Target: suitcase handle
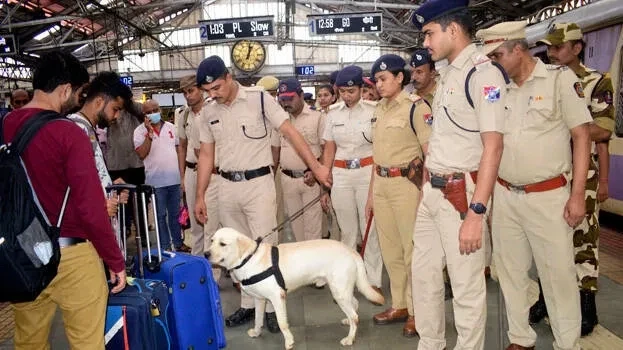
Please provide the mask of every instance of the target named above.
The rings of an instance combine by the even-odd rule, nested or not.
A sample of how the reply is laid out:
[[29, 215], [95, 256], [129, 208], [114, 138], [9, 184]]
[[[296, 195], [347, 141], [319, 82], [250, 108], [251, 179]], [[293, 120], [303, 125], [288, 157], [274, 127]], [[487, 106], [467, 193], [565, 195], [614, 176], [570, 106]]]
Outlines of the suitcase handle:
[[[149, 271], [158, 272], [162, 261], [162, 249], [159, 234], [159, 227], [157, 221], [155, 223], [157, 256], [152, 256], [151, 251], [151, 244], [148, 227], [148, 217], [146, 199], [150, 196], [154, 216], [156, 219], [158, 214], [156, 200], [155, 187], [148, 185], [139, 185], [136, 189], [137, 197], [136, 195], [135, 200], [139, 195], [141, 199], [141, 207], [143, 214], [142, 218], [146, 232], [145, 234], [147, 246], [148, 254], [143, 258], [142, 248], [140, 234], [136, 236], [139, 257], [138, 261], [139, 265], [139, 275], [144, 278], [144, 269], [146, 266]], [[138, 206], [135, 206], [136, 217], [139, 218], [138, 211]]]

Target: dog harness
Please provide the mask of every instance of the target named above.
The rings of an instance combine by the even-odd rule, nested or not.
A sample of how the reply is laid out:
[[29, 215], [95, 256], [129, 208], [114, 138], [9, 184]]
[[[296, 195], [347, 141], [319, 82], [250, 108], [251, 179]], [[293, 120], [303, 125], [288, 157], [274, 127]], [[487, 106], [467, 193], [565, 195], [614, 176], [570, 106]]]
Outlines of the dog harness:
[[[243, 280], [240, 283], [244, 286], [252, 285], [264, 280], [269, 277], [274, 275], [277, 282], [280, 287], [285, 291], [287, 290], [283, 276], [279, 268], [279, 252], [278, 247], [272, 245], [271, 250], [271, 260], [272, 264], [269, 268], [260, 273]], [[237, 266], [232, 269], [233, 270], [239, 269], [247, 263], [250, 259], [257, 251], [259, 247], [260, 241], [258, 240], [255, 250], [249, 255]]]

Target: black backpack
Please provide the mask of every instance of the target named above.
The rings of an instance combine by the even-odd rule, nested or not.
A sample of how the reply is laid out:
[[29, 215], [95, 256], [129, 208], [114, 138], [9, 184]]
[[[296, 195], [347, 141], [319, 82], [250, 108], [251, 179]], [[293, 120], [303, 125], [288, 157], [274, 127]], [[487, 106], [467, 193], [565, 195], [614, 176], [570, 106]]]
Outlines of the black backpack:
[[6, 116], [0, 121], [0, 278], [3, 282], [0, 287], [0, 302], [20, 302], [33, 301], [50, 283], [56, 275], [61, 255], [59, 243], [60, 226], [69, 194], [69, 187], [65, 194], [57, 225], [52, 226], [39, 202], [31, 183], [21, 155], [29, 143], [41, 128], [48, 123], [55, 120], [68, 120], [57, 113], [52, 111], [43, 111], [28, 119], [16, 134], [11, 143], [4, 144], [3, 126]]

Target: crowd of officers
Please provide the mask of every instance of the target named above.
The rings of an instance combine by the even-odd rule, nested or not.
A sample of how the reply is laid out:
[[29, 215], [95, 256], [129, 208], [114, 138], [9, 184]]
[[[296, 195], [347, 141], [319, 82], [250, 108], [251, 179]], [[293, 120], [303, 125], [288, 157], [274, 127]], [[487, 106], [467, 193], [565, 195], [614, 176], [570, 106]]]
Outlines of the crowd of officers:
[[[390, 54], [377, 58], [367, 78], [358, 66], [348, 66], [332, 74], [329, 84], [318, 87], [315, 102], [305, 95], [299, 80], [264, 77], [252, 88], [238, 83], [217, 55], [203, 59], [195, 75], [183, 78], [179, 84], [189, 104], [175, 113], [179, 175], [191, 213], [191, 253], [201, 255], [208, 248], [210, 236], [222, 225], [274, 244], [280, 241], [276, 234], [268, 235], [286, 217], [320, 198], [290, 225], [297, 241], [323, 238], [327, 231], [354, 250], [371, 221], [364, 258], [369, 283], [381, 292], [383, 265], [389, 274], [390, 308], [372, 317], [375, 324], [404, 323], [403, 336], [420, 336], [419, 350], [446, 349], [444, 289], [451, 285], [458, 349], [484, 349], [486, 313], [486, 267], [495, 266], [507, 308], [509, 349], [534, 349], [536, 334], [530, 325], [548, 315], [555, 339], [554, 349], [579, 349], [579, 337], [590, 333], [598, 322], [595, 307], [598, 271], [598, 203], [608, 198], [608, 142], [614, 127], [613, 90], [609, 76], [584, 66], [580, 59], [584, 46], [581, 29], [573, 23], [554, 23], [542, 43], [548, 46], [548, 56], [556, 65], [548, 65], [531, 55], [525, 35], [526, 21], [501, 23], [475, 33], [481, 47], [473, 43], [473, 23], [465, 0], [428, 0], [412, 15], [412, 22], [424, 35], [424, 48], [414, 52], [408, 65], [402, 57]], [[117, 119], [126, 91], [113, 92], [103, 83], [101, 92], [91, 91], [90, 104], [76, 113], [92, 125]], [[89, 254], [102, 256], [122, 289], [126, 278], [120, 253], [112, 248], [112, 234], [108, 228], [101, 235], [87, 234]], [[49, 87], [36, 85], [31, 108], [44, 108], [49, 99], [77, 102], [72, 89], [84, 83], [84, 68], [72, 80]], [[25, 317], [44, 304], [40, 298], [32, 304], [16, 305], [16, 344], [28, 344], [42, 319]], [[254, 319], [253, 298], [242, 291], [240, 308], [226, 318], [226, 326], [239, 326]], [[536, 305], [528, 304], [529, 273], [534, 259], [542, 289]], [[102, 320], [91, 322], [77, 316], [66, 321], [76, 327], [92, 324], [89, 335], [97, 339]], [[266, 308], [267, 328], [274, 333], [288, 324], [278, 324], [271, 304]], [[92, 216], [75, 219], [91, 220], [94, 233], [103, 230], [103, 215]], [[96, 164], [88, 164], [89, 181], [96, 183]], [[57, 278], [57, 286], [76, 282], [67, 278]], [[97, 237], [111, 236], [105, 247]], [[448, 61], [444, 68], [434, 69], [439, 61]], [[72, 333], [69, 338], [78, 343], [81, 336]], [[326, 281], [319, 280], [314, 285], [321, 289]], [[50, 109], [65, 110], [58, 102]], [[56, 212], [45, 202], [46, 213]], [[101, 297], [99, 307], [105, 308], [105, 296]], [[49, 324], [52, 314], [46, 314], [44, 323]], [[59, 196], [66, 187], [58, 185]]]
[[[280, 201], [289, 217], [319, 196], [321, 201], [305, 210], [303, 216], [290, 224], [296, 241], [322, 238], [326, 225], [325, 215], [335, 213], [342, 242], [355, 250], [369, 220], [374, 219], [363, 258], [370, 283], [380, 291], [383, 264], [390, 278], [391, 308], [372, 317], [376, 324], [404, 322], [403, 336], [420, 336], [419, 349], [445, 349], [444, 272], [452, 288], [455, 324], [458, 334], [456, 349], [483, 349], [486, 314], [485, 267], [495, 265], [506, 303], [509, 323], [509, 349], [533, 349], [537, 335], [529, 325], [549, 315], [557, 349], [578, 349], [579, 336], [589, 334], [597, 323], [595, 296], [597, 289], [598, 203], [607, 198], [608, 144], [613, 128], [612, 84], [609, 76], [581, 65], [582, 33], [577, 24], [554, 24], [543, 41], [554, 66], [531, 56], [525, 35], [526, 21], [502, 23], [475, 33], [482, 46], [472, 43], [473, 26], [466, 1], [430, 0], [413, 13], [413, 23], [423, 31], [425, 49], [415, 51], [409, 65], [399, 55], [382, 55], [373, 65], [368, 78], [358, 66], [347, 66], [331, 75], [331, 83], [317, 89], [316, 104], [310, 103], [298, 80], [264, 77], [252, 88], [237, 83], [218, 56], [207, 57], [197, 69], [196, 85], [210, 96], [199, 111], [193, 110], [194, 136], [189, 136], [186, 163], [195, 164], [196, 190], [194, 210], [197, 220], [215, 229], [219, 225], [232, 227], [256, 239], [267, 234], [276, 226]], [[254, 318], [253, 300], [242, 291], [241, 307], [226, 319], [227, 326], [241, 325]], [[534, 258], [540, 280], [541, 293], [537, 304], [528, 305], [529, 272]], [[266, 314], [268, 330], [278, 332], [275, 315], [270, 308]], [[186, 168], [186, 192], [195, 185]], [[447, 65], [436, 71], [435, 62], [447, 60]], [[277, 235], [269, 235], [264, 241], [278, 243]]]

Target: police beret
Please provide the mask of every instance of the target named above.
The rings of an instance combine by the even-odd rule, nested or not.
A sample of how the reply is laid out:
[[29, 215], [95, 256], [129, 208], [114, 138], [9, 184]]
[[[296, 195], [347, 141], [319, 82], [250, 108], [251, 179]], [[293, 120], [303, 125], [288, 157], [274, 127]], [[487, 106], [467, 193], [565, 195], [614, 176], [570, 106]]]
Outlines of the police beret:
[[375, 82], [374, 77], [363, 77], [364, 84], [368, 86], [374, 87], [375, 86]]
[[476, 38], [483, 42], [483, 54], [488, 55], [498, 48], [505, 42], [511, 40], [519, 40], [527, 38], [525, 29], [527, 25], [527, 21], [523, 20], [524, 21], [503, 22], [488, 28], [479, 30], [476, 34]]
[[335, 84], [337, 77], [339, 73], [339, 70], [335, 70], [337, 71], [333, 71], [330, 75], [330, 84], [333, 85]]
[[433, 61], [427, 49], [419, 49], [412, 53], [410, 64], [411, 67], [416, 68], [423, 65], [428, 64]]
[[411, 18], [412, 23], [419, 29], [421, 30], [424, 25], [444, 15], [466, 8], [469, 4], [469, 0], [429, 0], [415, 10]]
[[202, 61], [199, 66], [197, 72], [196, 76], [197, 80], [197, 85], [208, 84], [223, 76], [228, 71], [223, 60], [218, 56], [210, 56]]
[[295, 96], [302, 92], [302, 88], [300, 82], [295, 78], [290, 78], [282, 80], [279, 84], [278, 95], [279, 99], [290, 99]]
[[341, 87], [359, 86], [363, 85], [363, 70], [357, 66], [352, 65], [343, 68], [337, 76], [335, 83], [336, 86]]
[[180, 90], [182, 90], [195, 86], [197, 86], [197, 81], [196, 76], [197, 75], [193, 74], [191, 75], [185, 76], [181, 78], [180, 83]]
[[390, 71], [402, 69], [405, 69], [406, 64], [405, 60], [401, 57], [397, 55], [393, 54], [387, 54], [378, 58], [372, 66], [371, 71], [371, 77], [375, 77], [375, 74], [381, 71]]
[[550, 25], [547, 36], [543, 39], [540, 40], [536, 43], [542, 43], [548, 46], [555, 45], [560, 45], [568, 41], [583, 40], [583, 34], [581, 28], [577, 24], [573, 23], [558, 23]]
[[311, 93], [304, 93], [303, 97], [305, 101], [306, 100], [313, 100], [313, 94]]

